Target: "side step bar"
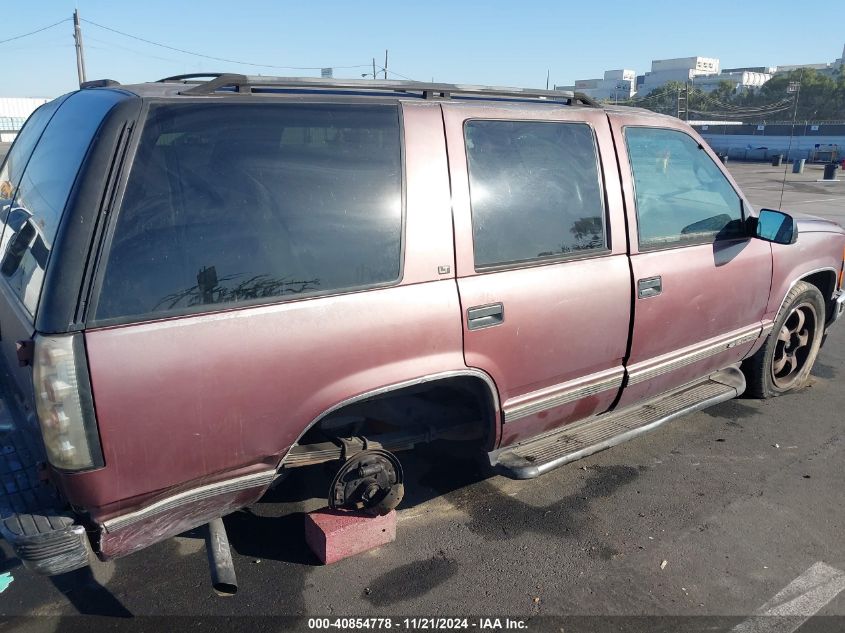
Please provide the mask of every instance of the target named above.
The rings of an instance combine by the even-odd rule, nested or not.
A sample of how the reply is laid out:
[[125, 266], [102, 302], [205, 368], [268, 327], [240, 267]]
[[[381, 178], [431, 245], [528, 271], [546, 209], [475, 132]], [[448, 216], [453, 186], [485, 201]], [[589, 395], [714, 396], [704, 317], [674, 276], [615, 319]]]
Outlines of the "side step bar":
[[516, 479], [530, 479], [573, 461], [637, 437], [673, 419], [736, 397], [745, 391], [745, 375], [736, 367], [729, 367], [703, 380], [686, 386], [642, 404], [574, 423], [519, 444], [500, 449], [488, 454], [490, 463], [500, 474]]

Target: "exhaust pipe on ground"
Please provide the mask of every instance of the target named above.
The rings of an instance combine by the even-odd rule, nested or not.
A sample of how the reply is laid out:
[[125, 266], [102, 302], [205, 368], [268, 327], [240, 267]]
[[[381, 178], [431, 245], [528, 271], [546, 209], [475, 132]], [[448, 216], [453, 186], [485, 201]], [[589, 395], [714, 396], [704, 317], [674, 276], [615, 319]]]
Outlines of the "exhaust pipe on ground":
[[237, 580], [233, 563], [228, 539], [222, 518], [216, 518], [204, 526], [204, 534], [213, 590], [220, 596], [230, 596], [235, 594], [238, 589]]

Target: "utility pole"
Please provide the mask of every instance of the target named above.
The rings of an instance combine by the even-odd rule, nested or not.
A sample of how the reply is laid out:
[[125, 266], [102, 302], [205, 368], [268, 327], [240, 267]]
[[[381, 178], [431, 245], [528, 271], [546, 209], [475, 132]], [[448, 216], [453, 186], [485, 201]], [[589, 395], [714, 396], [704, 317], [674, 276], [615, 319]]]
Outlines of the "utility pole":
[[384, 73], [384, 79], [387, 80], [388, 76], [388, 68], [387, 70], [388, 64], [388, 51], [386, 48], [385, 52]]
[[546, 90], [549, 90], [550, 70], [548, 69], [547, 69], [546, 88]]
[[73, 15], [74, 31], [74, 35], [76, 55], [78, 78], [80, 86], [86, 81], [86, 75], [82, 37], [78, 10], [75, 9]]
[[373, 68], [373, 72], [372, 76], [374, 80], [377, 78], [376, 71], [376, 65], [375, 58], [373, 58], [372, 61]]

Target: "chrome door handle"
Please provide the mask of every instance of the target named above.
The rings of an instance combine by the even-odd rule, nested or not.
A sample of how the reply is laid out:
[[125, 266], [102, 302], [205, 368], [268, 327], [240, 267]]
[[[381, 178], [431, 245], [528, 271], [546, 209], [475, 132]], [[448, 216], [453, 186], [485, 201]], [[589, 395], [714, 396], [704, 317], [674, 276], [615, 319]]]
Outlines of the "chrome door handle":
[[638, 280], [637, 286], [638, 290], [638, 298], [646, 298], [659, 295], [662, 291], [662, 279], [660, 275], [655, 277], [647, 278]]

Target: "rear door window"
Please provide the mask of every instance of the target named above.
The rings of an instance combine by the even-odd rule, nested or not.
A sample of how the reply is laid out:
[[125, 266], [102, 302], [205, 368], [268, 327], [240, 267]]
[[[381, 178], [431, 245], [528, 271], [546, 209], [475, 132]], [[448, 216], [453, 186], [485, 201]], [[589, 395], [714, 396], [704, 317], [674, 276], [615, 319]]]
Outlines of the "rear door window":
[[26, 166], [14, 197], [3, 240], [5, 244], [0, 262], [0, 273], [31, 315], [35, 314], [45, 270], [62, 215], [78, 173], [90, 145], [106, 113], [119, 101], [126, 98], [124, 94], [112, 91], [82, 91], [71, 95], [61, 103], [38, 141]]
[[470, 120], [464, 128], [469, 170], [475, 265], [476, 269], [505, 264], [530, 262], [558, 257], [587, 254], [605, 249], [604, 202], [595, 137], [590, 126], [583, 123], [481, 120]]
[[240, 303], [256, 303], [357, 289], [395, 282], [400, 277], [402, 213], [399, 106], [391, 105], [255, 103], [157, 104], [151, 108], [130, 173], [108, 253], [96, 310], [98, 320], [213, 309]]

